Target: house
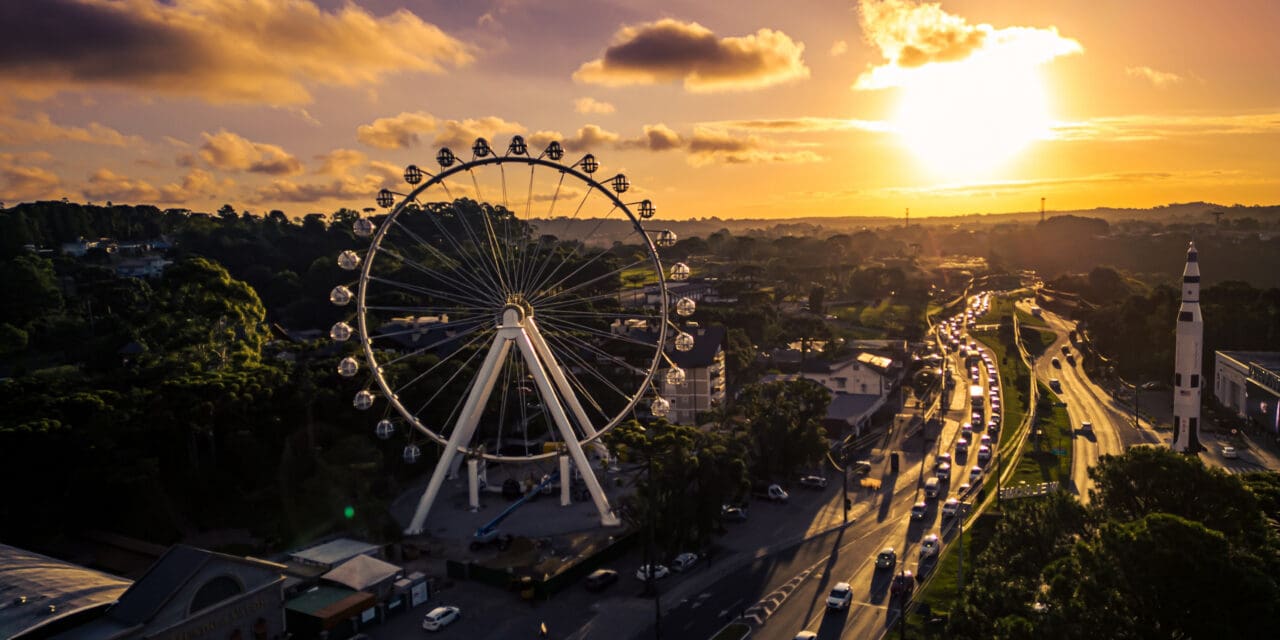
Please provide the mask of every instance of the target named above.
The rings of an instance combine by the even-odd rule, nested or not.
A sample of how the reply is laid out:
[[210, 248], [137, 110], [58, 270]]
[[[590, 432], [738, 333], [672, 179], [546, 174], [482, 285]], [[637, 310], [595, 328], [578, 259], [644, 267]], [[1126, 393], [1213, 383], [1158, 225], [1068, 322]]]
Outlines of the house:
[[772, 374], [763, 377], [760, 382], [788, 381], [804, 379], [813, 381], [828, 389], [833, 395], [824, 424], [832, 434], [847, 431], [855, 435], [859, 434], [868, 426], [871, 416], [884, 405], [897, 383], [902, 366], [888, 357], [862, 351], [855, 356], [838, 360], [811, 360], [801, 363], [799, 372]]
[[121, 277], [152, 279], [160, 277], [163, 273], [164, 269], [173, 263], [157, 255], [146, 255], [138, 257], [132, 257], [119, 260], [114, 266], [115, 273]]

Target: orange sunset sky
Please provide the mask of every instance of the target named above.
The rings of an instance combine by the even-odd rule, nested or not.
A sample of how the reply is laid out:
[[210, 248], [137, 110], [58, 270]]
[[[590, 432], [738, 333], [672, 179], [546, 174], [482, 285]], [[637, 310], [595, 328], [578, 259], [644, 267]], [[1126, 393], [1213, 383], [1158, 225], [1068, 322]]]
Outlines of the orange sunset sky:
[[572, 153], [595, 152], [608, 175], [625, 171], [637, 192], [653, 199], [664, 217], [779, 217], [821, 215], [934, 215], [1035, 210], [1044, 196], [1050, 209], [1153, 205], [1194, 200], [1249, 204], [1280, 203], [1280, 3], [1273, 0], [950, 0], [934, 3], [905, 0], [672, 1], [458, 0], [7, 0], [0, 7], [0, 199], [7, 205], [38, 199], [150, 204], [212, 212], [224, 203], [257, 213], [279, 208], [292, 215], [371, 206], [377, 189], [397, 186], [405, 164], [430, 166], [440, 145], [465, 156], [474, 137], [486, 136], [500, 149], [518, 132], [536, 148], [559, 138]]

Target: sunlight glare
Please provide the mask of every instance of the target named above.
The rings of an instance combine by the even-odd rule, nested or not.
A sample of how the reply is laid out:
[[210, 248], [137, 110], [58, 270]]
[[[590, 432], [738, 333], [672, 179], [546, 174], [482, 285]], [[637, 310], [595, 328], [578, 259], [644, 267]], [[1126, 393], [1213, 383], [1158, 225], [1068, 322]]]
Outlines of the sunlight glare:
[[960, 62], [930, 65], [917, 71], [903, 87], [893, 126], [903, 142], [935, 179], [958, 180], [984, 176], [1001, 168], [1032, 142], [1047, 135], [1051, 125], [1046, 88], [1035, 67], [990, 56], [978, 56]]

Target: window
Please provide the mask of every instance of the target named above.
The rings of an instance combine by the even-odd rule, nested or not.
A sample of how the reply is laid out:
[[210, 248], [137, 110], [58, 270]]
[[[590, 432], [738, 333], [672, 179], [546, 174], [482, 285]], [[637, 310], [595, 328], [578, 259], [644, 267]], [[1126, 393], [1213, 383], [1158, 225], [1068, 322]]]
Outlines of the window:
[[862, 382], [861, 387], [861, 393], [866, 393], [867, 391], [867, 384]]
[[1198, 388], [1200, 380], [1200, 374], [1192, 374], [1190, 377], [1190, 386], [1193, 388]]
[[1179, 312], [1179, 321], [1184, 321], [1188, 322], [1193, 321], [1194, 317], [1193, 312]]
[[1181, 387], [1182, 385], [1182, 374], [1180, 373], [1175, 373], [1175, 387]]

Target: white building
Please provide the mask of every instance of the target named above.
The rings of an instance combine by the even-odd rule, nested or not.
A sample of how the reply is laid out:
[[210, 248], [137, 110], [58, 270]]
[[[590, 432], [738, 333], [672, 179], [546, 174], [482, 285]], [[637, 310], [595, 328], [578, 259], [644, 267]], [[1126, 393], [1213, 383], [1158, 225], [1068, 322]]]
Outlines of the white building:
[[1240, 417], [1247, 418], [1274, 435], [1280, 435], [1280, 378], [1280, 352], [1240, 351], [1215, 351], [1214, 397], [1224, 406]]
[[892, 359], [863, 351], [856, 356], [837, 361], [815, 360], [805, 361], [798, 373], [765, 375], [760, 381], [764, 383], [780, 381], [811, 380], [828, 389], [833, 395], [824, 424], [834, 432], [846, 430], [859, 435], [867, 425], [872, 415], [883, 406], [892, 390], [896, 379], [895, 372], [900, 369]]

